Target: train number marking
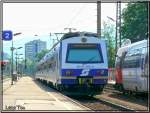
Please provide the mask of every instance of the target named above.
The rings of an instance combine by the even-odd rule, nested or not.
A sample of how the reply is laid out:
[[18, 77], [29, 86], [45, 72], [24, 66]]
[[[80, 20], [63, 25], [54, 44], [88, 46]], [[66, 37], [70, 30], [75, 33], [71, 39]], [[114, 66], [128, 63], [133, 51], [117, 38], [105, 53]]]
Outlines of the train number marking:
[[89, 73], [90, 69], [83, 69], [80, 75], [83, 76], [87, 76]]

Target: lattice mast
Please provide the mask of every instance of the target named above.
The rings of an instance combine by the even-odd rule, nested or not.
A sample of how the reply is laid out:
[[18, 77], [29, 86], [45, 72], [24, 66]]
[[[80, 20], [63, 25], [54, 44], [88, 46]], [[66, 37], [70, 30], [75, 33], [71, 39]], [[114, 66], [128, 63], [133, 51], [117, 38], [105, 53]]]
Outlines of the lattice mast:
[[119, 47], [121, 47], [121, 1], [120, 1], [116, 3], [116, 40], [115, 38], [116, 42], [116, 53]]

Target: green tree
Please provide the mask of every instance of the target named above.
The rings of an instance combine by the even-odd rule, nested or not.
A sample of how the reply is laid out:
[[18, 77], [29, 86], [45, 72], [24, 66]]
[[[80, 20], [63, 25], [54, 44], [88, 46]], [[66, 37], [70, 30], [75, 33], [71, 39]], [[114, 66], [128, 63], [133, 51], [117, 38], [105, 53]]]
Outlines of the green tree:
[[43, 58], [45, 54], [49, 52], [50, 51], [46, 49], [44, 50], [43, 50], [39, 53], [36, 54], [36, 58], [38, 62], [39, 61]]
[[138, 2], [134, 3], [129, 3], [127, 4], [127, 8], [123, 9], [122, 14], [122, 18], [123, 20], [121, 29], [122, 35], [122, 39], [130, 39], [132, 43], [133, 42], [140, 41], [140, 40], [147, 39], [148, 37], [148, 9], [147, 5], [148, 7], [148, 2]]
[[49, 52], [50, 51], [46, 49], [44, 50], [43, 50], [37, 54], [36, 53], [35, 60], [25, 59], [27, 60], [23, 62], [26, 62], [25, 65], [26, 63], [26, 67], [25, 70], [26, 74], [33, 75], [35, 74], [36, 68], [37, 63], [43, 58], [45, 54]]
[[29, 59], [26, 59], [26, 70], [25, 68], [26, 73], [32, 75], [34, 72], [35, 67], [36, 63], [36, 62]]
[[115, 33], [115, 26], [109, 23], [109, 21], [107, 22], [103, 22], [104, 29], [102, 33], [102, 35], [103, 35], [105, 40], [107, 40], [107, 46], [108, 60], [108, 66], [110, 67], [114, 67], [115, 59], [115, 37], [114, 39]]

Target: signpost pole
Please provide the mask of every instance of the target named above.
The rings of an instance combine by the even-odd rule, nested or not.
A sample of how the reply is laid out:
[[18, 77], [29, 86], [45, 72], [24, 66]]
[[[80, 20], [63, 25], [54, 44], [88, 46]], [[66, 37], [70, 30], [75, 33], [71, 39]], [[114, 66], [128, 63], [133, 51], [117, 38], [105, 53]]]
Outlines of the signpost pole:
[[2, 38], [4, 41], [8, 41], [12, 40], [11, 55], [12, 53], [11, 58], [11, 85], [13, 85], [13, 48], [14, 50], [13, 45], [13, 35], [12, 31], [8, 30], [4, 31], [2, 33]]
[[13, 39], [12, 41], [11, 54], [11, 85], [13, 85], [13, 48], [14, 50], [13, 45]]
[[[11, 54], [11, 85], [13, 85], [14, 76], [13, 75], [13, 53], [14, 49], [13, 44], [13, 35], [12, 31], [8, 30], [4, 31], [3, 30], [2, 36], [3, 40], [8, 41], [12, 40]], [[19, 33], [15, 33], [14, 36], [22, 34], [21, 33], [20, 31]]]

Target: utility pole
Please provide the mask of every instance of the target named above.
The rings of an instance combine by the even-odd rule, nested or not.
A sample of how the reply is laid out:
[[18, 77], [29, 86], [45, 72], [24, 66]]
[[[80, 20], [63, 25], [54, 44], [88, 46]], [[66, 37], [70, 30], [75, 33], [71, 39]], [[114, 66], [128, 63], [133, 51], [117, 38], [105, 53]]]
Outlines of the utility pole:
[[51, 43], [51, 39], [52, 33], [50, 33], [50, 41]]
[[54, 45], [55, 41], [56, 40], [58, 40], [51, 37], [52, 35], [52, 33], [50, 33], [50, 40], [52, 40], [52, 45], [53, 43], [52, 47]]
[[101, 1], [97, 1], [97, 32], [98, 38], [101, 38]]
[[119, 7], [119, 47], [121, 47], [121, 2], [120, 0]]
[[24, 54], [19, 54], [18, 55], [17, 50], [22, 48], [24, 47], [20, 47], [16, 48], [16, 73], [18, 77], [18, 63], [19, 55], [23, 55]]
[[17, 54], [18, 56], [17, 51], [17, 47], [16, 50], [16, 75], [17, 73]]
[[[17, 57], [18, 61], [17, 65], [18, 65], [17, 71], [19, 75], [18, 78], [19, 80], [19, 76], [20, 78], [23, 72], [22, 69], [22, 62], [21, 65], [19, 59], [23, 59], [24, 58]], [[19, 54], [22, 55], [24, 54]]]
[[115, 37], [116, 43], [116, 48], [115, 46], [116, 50], [116, 54], [119, 47], [121, 47], [121, 1], [120, 1], [116, 3], [117, 7], [116, 5], [116, 39]]
[[12, 38], [12, 42], [11, 53], [11, 85], [13, 85], [13, 49], [14, 51], [13, 44], [13, 40]]
[[52, 39], [53, 41], [53, 46], [55, 44], [55, 40], [57, 39]]
[[[12, 38], [12, 42], [11, 53], [11, 85], [13, 85], [14, 76], [13, 75], [13, 52], [15, 48], [13, 46], [13, 40]], [[22, 34], [20, 31], [19, 33], [15, 33], [14, 36], [16, 36]]]
[[65, 28], [63, 29], [66, 30], [68, 29], [69, 31], [70, 34], [72, 31], [72, 30], [76, 30], [76, 28]]

